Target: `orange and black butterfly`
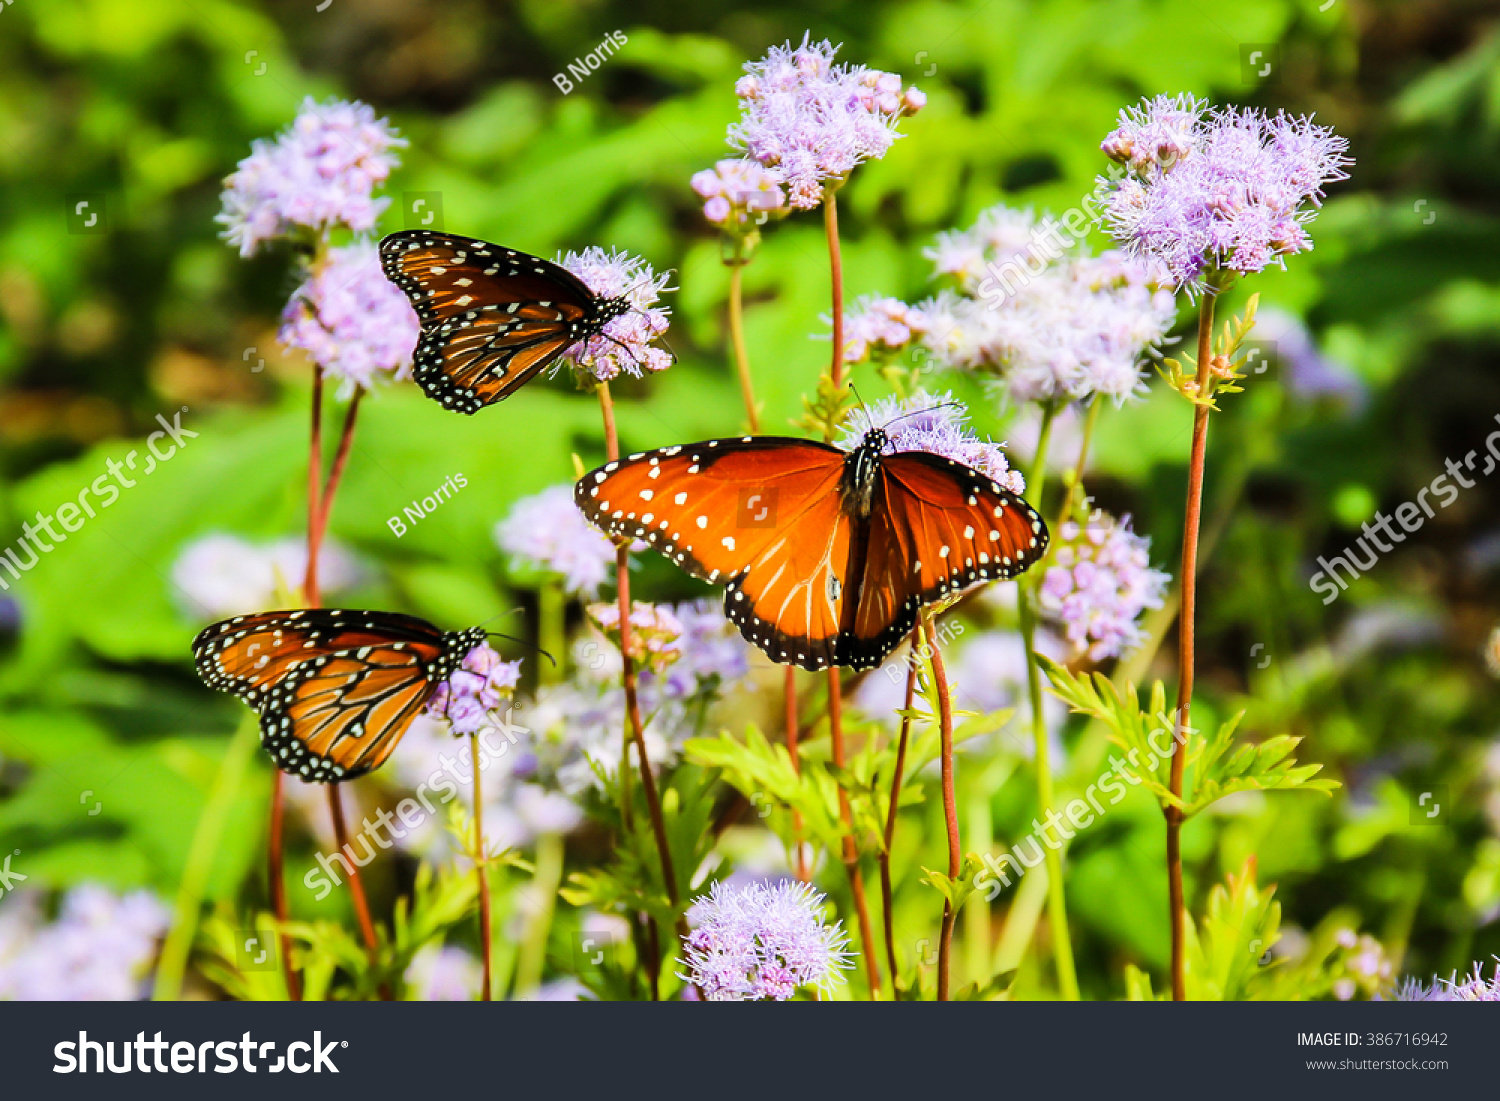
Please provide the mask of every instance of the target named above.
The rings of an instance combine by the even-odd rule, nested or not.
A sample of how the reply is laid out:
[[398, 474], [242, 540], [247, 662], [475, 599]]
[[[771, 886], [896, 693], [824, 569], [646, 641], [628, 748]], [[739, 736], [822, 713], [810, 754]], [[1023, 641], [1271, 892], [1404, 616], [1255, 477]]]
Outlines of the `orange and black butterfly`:
[[628, 297], [598, 298], [574, 273], [540, 258], [468, 237], [417, 230], [391, 233], [379, 245], [384, 275], [407, 295], [421, 323], [421, 334], [413, 354], [413, 376], [424, 392], [450, 409], [470, 415], [509, 396], [575, 344], [600, 333], [608, 322], [632, 309]]
[[380, 767], [437, 688], [487, 636], [481, 628], [445, 633], [421, 618], [395, 613], [330, 609], [304, 609], [239, 616], [213, 624], [194, 638], [193, 653], [198, 674], [209, 687], [233, 693], [259, 713], [262, 745], [279, 768], [308, 782], [338, 783]]
[[612, 536], [643, 539], [696, 578], [726, 585], [725, 610], [742, 634], [775, 661], [813, 670], [835, 665], [867, 669], [879, 664], [912, 629], [920, 609], [981, 581], [1015, 576], [1039, 560], [1048, 545], [1048, 532], [1037, 511], [986, 474], [924, 450], [886, 453], [889, 442], [884, 430], [874, 427], [851, 452], [803, 439], [764, 437], [712, 440], [637, 454], [597, 469], [577, 482], [574, 499], [591, 522]]

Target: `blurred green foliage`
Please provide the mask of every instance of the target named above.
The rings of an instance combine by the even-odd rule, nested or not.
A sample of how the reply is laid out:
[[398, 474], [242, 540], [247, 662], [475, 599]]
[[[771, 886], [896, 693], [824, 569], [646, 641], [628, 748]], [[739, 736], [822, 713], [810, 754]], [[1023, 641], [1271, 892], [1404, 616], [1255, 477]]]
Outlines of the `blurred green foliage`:
[[[887, 158], [861, 168], [841, 197], [848, 293], [929, 294], [923, 245], [995, 201], [1066, 211], [1091, 189], [1114, 113], [1143, 94], [1187, 90], [1225, 101], [1312, 112], [1350, 138], [1357, 163], [1312, 227], [1317, 250], [1246, 288], [1302, 319], [1326, 354], [1350, 367], [1370, 396], [1358, 409], [1291, 391], [1277, 368], [1226, 399], [1210, 447], [1198, 710], [1205, 730], [1244, 709], [1243, 732], [1302, 738], [1297, 757], [1343, 785], [1333, 798], [1241, 792], [1194, 819], [1183, 839], [1195, 914], [1211, 886], [1257, 853], [1259, 882], [1276, 884], [1281, 923], [1315, 929], [1334, 911], [1381, 938], [1409, 972], [1447, 971], [1500, 951], [1495, 684], [1480, 655], [1498, 613], [1496, 487], [1482, 481], [1327, 608], [1306, 586], [1317, 556], [1341, 552], [1376, 507], [1389, 512], [1489, 434], [1500, 407], [1500, 36], [1484, 4], [1247, 0], [1227, 8], [1186, 0], [827, 0], [801, 5], [588, 2], [301, 4], [280, 1], [14, 0], [0, 24], [0, 529], [5, 541], [139, 446], [157, 414], [178, 410], [198, 437], [14, 585], [20, 627], [0, 640], [0, 836], [35, 884], [147, 884], [171, 898], [239, 712], [192, 677], [186, 645], [197, 627], [168, 580], [184, 544], [213, 530], [270, 538], [300, 531], [305, 479], [306, 365], [275, 348], [274, 323], [292, 285], [287, 253], [242, 261], [215, 236], [220, 182], [256, 139], [286, 126], [305, 95], [370, 101], [409, 138], [382, 230], [401, 228], [404, 192], [441, 192], [445, 228], [545, 254], [595, 243], [626, 248], [676, 272], [671, 340], [681, 366], [619, 392], [626, 447], [727, 434], [743, 420], [724, 345], [727, 268], [686, 180], [723, 155], [739, 65], [805, 30], [845, 42], [841, 56], [905, 74], [931, 97]], [[454, 628], [532, 599], [511, 586], [490, 530], [516, 497], [564, 480], [603, 453], [595, 406], [552, 382], [471, 419], [449, 416], [405, 384], [368, 402], [331, 530], [379, 568], [350, 601], [410, 610]], [[1123, 997], [1127, 962], [1159, 973], [1167, 952], [1160, 814], [1141, 792], [1071, 849], [1068, 889], [1086, 994]], [[746, 273], [748, 349], [772, 431], [792, 421], [826, 358], [827, 258], [816, 216], [776, 225]], [[1175, 561], [1189, 421], [1183, 403], [1159, 394], [1101, 419], [1093, 493], [1153, 537], [1157, 563]], [[224, 905], [265, 904], [260, 864], [269, 773], [260, 759], [228, 809], [204, 897]], [[1033, 812], [1026, 768], [966, 780], [994, 840], [1019, 837]], [[932, 813], [896, 850], [898, 924], [930, 921], [931, 891], [915, 886], [916, 869], [941, 842]], [[458, 470], [472, 486], [398, 542], [384, 520]], [[618, 28], [629, 43], [567, 96], [550, 79]], [[664, 599], [702, 591], [658, 562], [646, 564], [639, 591]], [[975, 400], [981, 428], [1003, 438], [1008, 414], [964, 379], [942, 381]], [[1275, 79], [1253, 82], [1240, 62], [1247, 43], [1279, 50]], [[1436, 824], [1411, 815], [1416, 793], [1442, 785], [1453, 802]], [[387, 901], [411, 871], [374, 870], [372, 890]], [[1068, 734], [1085, 778], [1097, 732]], [[299, 879], [313, 842], [299, 831], [287, 878]], [[1014, 988], [1023, 997], [1046, 985], [1031, 963]], [[341, 892], [307, 916], [341, 916]], [[104, 219], [83, 232], [77, 203]]]

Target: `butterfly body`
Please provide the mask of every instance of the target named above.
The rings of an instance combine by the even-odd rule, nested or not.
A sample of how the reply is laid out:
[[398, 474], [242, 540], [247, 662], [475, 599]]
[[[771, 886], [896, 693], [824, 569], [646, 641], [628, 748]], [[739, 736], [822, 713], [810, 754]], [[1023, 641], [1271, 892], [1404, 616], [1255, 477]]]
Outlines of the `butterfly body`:
[[452, 410], [470, 415], [505, 398], [556, 361], [570, 347], [601, 332], [608, 323], [633, 308], [627, 297], [599, 298], [572, 272], [541, 258], [472, 238], [412, 229], [391, 234], [380, 242], [381, 265], [387, 278], [406, 294], [421, 323], [421, 334], [413, 354], [413, 377], [426, 394]]
[[236, 695], [259, 713], [262, 745], [280, 769], [309, 782], [339, 783], [380, 767], [437, 687], [458, 669], [467, 654], [487, 637], [481, 628], [445, 633], [418, 617], [381, 612], [328, 609], [300, 609], [239, 616], [213, 624], [194, 638], [193, 649], [196, 668], [207, 686]]
[[575, 500], [589, 520], [613, 537], [643, 539], [695, 577], [726, 586], [725, 611], [744, 636], [776, 661], [818, 670], [833, 665], [867, 669], [879, 664], [911, 630], [922, 607], [944, 600], [983, 580], [1015, 576], [1041, 558], [1048, 541], [1046, 528], [1032, 507], [985, 474], [940, 455], [917, 451], [888, 453], [890, 439], [877, 427], [850, 451], [802, 439], [762, 437], [702, 441], [634, 455], [592, 471], [575, 486]]

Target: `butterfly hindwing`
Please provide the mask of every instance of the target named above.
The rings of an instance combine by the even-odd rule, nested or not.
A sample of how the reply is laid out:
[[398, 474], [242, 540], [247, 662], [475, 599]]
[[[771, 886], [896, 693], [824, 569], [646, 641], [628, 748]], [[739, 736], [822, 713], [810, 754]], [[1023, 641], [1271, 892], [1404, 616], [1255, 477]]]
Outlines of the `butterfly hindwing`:
[[1014, 577], [1038, 561], [1046, 550], [1049, 535], [1041, 518], [1029, 504], [982, 473], [945, 457], [913, 450], [883, 456], [871, 520], [868, 548], [850, 632], [850, 656], [861, 655], [867, 665], [877, 664], [911, 631], [921, 608], [958, 593], [978, 582]]
[[472, 238], [420, 230], [392, 233], [380, 243], [382, 265], [387, 278], [407, 295], [421, 323], [421, 334], [413, 356], [413, 377], [427, 394], [451, 409], [471, 414], [508, 396], [559, 357], [569, 346], [598, 332], [621, 307], [598, 299], [572, 272], [538, 257]]
[[195, 663], [202, 679], [211, 687], [235, 694], [261, 714], [262, 744], [279, 768], [309, 781], [338, 783], [380, 766], [436, 688], [485, 637], [479, 629], [445, 634], [423, 619], [394, 613], [324, 609], [301, 609], [235, 617], [207, 627], [193, 642]]

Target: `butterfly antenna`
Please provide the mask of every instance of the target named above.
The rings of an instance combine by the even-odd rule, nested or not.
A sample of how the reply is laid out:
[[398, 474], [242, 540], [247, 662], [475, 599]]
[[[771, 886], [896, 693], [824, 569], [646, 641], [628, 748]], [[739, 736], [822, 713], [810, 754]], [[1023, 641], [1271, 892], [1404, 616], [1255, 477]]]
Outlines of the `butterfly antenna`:
[[911, 411], [893, 418], [882, 427], [887, 428], [906, 419], [945, 408], [963, 408], [962, 403], [956, 400], [949, 400], [935, 405]]
[[547, 659], [555, 668], [558, 664], [556, 658], [549, 652], [528, 640], [498, 632], [490, 632], [485, 633], [491, 637], [497, 637], [509, 640], [534, 651]]

